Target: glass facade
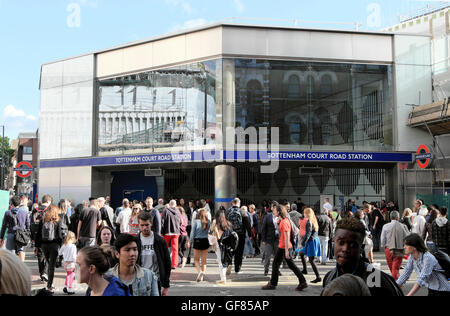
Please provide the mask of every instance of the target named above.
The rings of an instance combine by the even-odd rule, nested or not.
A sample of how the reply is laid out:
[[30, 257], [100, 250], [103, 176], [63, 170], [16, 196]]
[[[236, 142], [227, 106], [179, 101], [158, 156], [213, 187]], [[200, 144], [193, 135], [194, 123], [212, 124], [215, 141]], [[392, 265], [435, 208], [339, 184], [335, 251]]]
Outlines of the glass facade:
[[202, 132], [208, 128], [214, 129], [220, 123], [221, 111], [221, 60], [214, 60], [171, 68], [98, 81], [98, 115], [97, 119], [98, 139], [98, 155], [105, 155], [143, 153], [165, 151], [175, 148], [180, 149], [199, 149], [203, 146], [214, 147], [215, 143], [215, 132], [207, 133]]
[[41, 74], [41, 97], [40, 120], [40, 159], [55, 159], [92, 156], [93, 105], [94, 81], [93, 55], [80, 57], [43, 66]]
[[[280, 148], [299, 149], [330, 150], [337, 149], [387, 151], [393, 150], [392, 118], [393, 112], [392, 67], [387, 65], [373, 65], [280, 61], [245, 59], [224, 60], [228, 66], [234, 68], [232, 72], [235, 80], [234, 93], [224, 90], [224, 95], [235, 95], [235, 127], [280, 127]], [[230, 85], [225, 86], [230, 90]]]

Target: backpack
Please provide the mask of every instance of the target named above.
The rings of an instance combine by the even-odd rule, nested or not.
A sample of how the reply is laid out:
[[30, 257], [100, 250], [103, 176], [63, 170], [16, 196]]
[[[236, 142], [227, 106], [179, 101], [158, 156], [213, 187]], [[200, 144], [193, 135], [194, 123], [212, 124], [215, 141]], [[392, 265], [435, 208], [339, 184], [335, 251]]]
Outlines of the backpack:
[[296, 239], [299, 233], [299, 230], [290, 217], [288, 217], [290, 222], [291, 227], [290, 236], [290, 241], [293, 247], [295, 247], [296, 243]]
[[233, 231], [239, 234], [244, 232], [243, 225], [242, 216], [240, 210], [237, 208], [231, 208], [230, 212], [227, 219], [231, 222]]
[[42, 241], [46, 242], [50, 242], [54, 240], [55, 240], [56, 236], [56, 231], [55, 233], [56, 228], [54, 223], [50, 222], [46, 222], [48, 223], [43, 223], [42, 230]]
[[[30, 241], [31, 235], [30, 237], [30, 233], [26, 230], [22, 230], [24, 229], [17, 228], [16, 232], [15, 231], [14, 239], [15, 243], [18, 247], [22, 247], [27, 246]], [[13, 217], [15, 222], [15, 226], [17, 227], [18, 225], [17, 219], [17, 215], [15, 214], [11, 211], [11, 213]]]
[[434, 255], [439, 264], [442, 268], [444, 271], [443, 273], [447, 279], [450, 279], [450, 257], [444, 252], [440, 250], [435, 250], [432, 254]]
[[236, 232], [232, 231], [225, 231], [222, 236], [221, 241], [222, 244], [228, 247], [233, 251], [235, 251], [237, 248], [239, 242], [239, 238]]
[[[60, 220], [59, 224], [60, 222], [59, 238], [63, 241], [64, 241], [68, 234], [69, 228], [68, 224], [70, 224], [70, 220], [66, 214], [59, 214]], [[69, 223], [66, 222], [69, 221]]]
[[39, 230], [39, 225], [43, 217], [44, 211], [45, 213], [45, 209], [42, 209], [40, 208], [32, 212], [32, 214], [30, 220], [30, 230], [34, 240]]

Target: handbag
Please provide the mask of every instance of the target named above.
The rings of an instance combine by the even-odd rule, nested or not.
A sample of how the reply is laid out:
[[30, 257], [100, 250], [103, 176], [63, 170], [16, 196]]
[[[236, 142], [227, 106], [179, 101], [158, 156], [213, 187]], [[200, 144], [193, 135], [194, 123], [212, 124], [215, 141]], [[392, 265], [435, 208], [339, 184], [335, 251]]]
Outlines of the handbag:
[[[19, 229], [21, 228], [17, 229], [14, 235], [14, 240], [16, 244], [18, 247], [22, 247], [27, 246], [31, 239], [31, 234], [27, 230]], [[16, 215], [13, 214], [13, 217], [15, 222], [15, 226], [17, 226], [17, 220]]]
[[208, 237], [209, 245], [212, 246], [216, 244], [216, 237], [213, 235], [209, 234]]

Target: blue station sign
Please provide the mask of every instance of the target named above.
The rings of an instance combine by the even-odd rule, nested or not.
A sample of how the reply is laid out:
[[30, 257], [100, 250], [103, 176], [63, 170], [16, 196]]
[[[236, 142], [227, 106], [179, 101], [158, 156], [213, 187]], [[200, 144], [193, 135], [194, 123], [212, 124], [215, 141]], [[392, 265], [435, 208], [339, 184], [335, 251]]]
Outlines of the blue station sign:
[[277, 152], [257, 151], [194, 151], [196, 152], [173, 153], [138, 155], [126, 156], [104, 157], [98, 157], [58, 160], [51, 160], [41, 161], [40, 166], [42, 168], [89, 166], [108, 166], [131, 165], [153, 164], [174, 163], [199, 162], [243, 162], [247, 161], [254, 162], [287, 161], [310, 162], [354, 162], [377, 163], [408, 163], [413, 161], [413, 153], [407, 152], [333, 152], [295, 151], [281, 151]]

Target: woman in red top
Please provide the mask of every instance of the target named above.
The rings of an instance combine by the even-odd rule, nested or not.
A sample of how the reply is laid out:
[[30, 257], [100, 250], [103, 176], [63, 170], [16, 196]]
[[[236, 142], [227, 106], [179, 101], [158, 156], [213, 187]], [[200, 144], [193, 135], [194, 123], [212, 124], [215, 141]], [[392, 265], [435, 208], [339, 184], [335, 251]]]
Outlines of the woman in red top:
[[290, 241], [291, 227], [291, 222], [288, 213], [286, 209], [283, 205], [278, 205], [273, 212], [273, 217], [279, 217], [280, 221], [279, 225], [280, 227], [280, 239], [277, 251], [273, 262], [272, 269], [272, 275], [271, 279], [268, 284], [261, 288], [264, 290], [275, 290], [278, 283], [279, 269], [281, 264], [284, 258], [288, 266], [295, 274], [299, 280], [299, 284], [296, 290], [301, 291], [307, 287], [306, 280], [300, 270], [295, 264], [292, 258], [293, 256], [293, 247]]

